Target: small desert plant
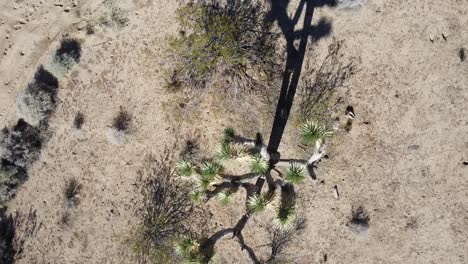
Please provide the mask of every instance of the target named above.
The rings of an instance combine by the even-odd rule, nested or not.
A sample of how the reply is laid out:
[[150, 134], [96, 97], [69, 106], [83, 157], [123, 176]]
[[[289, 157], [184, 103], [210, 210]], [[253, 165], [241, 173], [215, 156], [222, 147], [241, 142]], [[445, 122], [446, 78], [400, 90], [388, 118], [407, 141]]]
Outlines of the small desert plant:
[[298, 163], [291, 163], [289, 167], [286, 174], [286, 181], [292, 184], [298, 184], [303, 182], [306, 176], [305, 173], [305, 169], [303, 165]]
[[196, 167], [194, 163], [192, 161], [186, 160], [180, 160], [176, 162], [176, 168], [179, 175], [188, 177], [192, 176], [195, 172]]
[[185, 235], [187, 236], [183, 236], [181, 240], [175, 244], [174, 248], [175, 252], [177, 255], [185, 258], [188, 259], [196, 258], [196, 256], [200, 256], [200, 244], [197, 239], [196, 239], [189, 235]]
[[366, 234], [369, 227], [369, 221], [370, 219], [368, 215], [362, 206], [360, 206], [356, 209], [353, 209], [351, 218], [348, 224], [348, 225], [352, 232], [356, 233], [357, 234]]
[[466, 58], [465, 50], [462, 46], [461, 49], [460, 47], [458, 51], [458, 55], [459, 57], [461, 62], [463, 62]]
[[59, 48], [57, 49], [52, 58], [51, 64], [49, 65], [48, 69], [53, 73], [55, 77], [60, 78], [64, 77], [71, 69], [74, 65], [80, 61], [81, 55], [81, 44], [78, 40], [66, 37], [61, 40]]
[[82, 187], [82, 185], [74, 178], [70, 178], [66, 183], [64, 191], [64, 196], [69, 206], [75, 206], [79, 204], [79, 193]]
[[128, 21], [128, 19], [124, 11], [117, 5], [118, 1], [116, 0], [106, 0], [104, 1], [103, 1], [102, 5], [98, 11], [99, 13], [98, 21], [100, 24], [109, 26], [115, 24], [119, 26], [124, 26]]
[[268, 161], [264, 159], [261, 155], [255, 155], [252, 160], [251, 165], [251, 172], [259, 175], [263, 175], [267, 172], [269, 165], [268, 166]]
[[205, 161], [201, 166], [201, 175], [203, 179], [205, 179], [210, 182], [216, 179], [216, 177], [223, 173], [224, 169], [222, 165], [216, 162], [212, 161]]
[[78, 112], [75, 117], [73, 122], [73, 126], [77, 129], [81, 129], [83, 124], [85, 120], [84, 114], [82, 112]]
[[324, 143], [322, 142], [326, 139], [325, 138], [329, 137], [334, 133], [330, 130], [329, 130], [324, 126], [320, 125], [316, 122], [308, 120], [308, 121], [303, 122], [301, 126], [301, 130], [300, 132], [302, 140], [304, 143], [309, 144]]
[[176, 72], [178, 76], [177, 81], [182, 83], [202, 87], [208, 83], [213, 82], [216, 74], [221, 73], [233, 81], [243, 88], [252, 89], [255, 81], [245, 74], [246, 64], [258, 66], [265, 71], [275, 53], [274, 44], [274, 35], [269, 32], [270, 26], [266, 21], [261, 5], [250, 0], [243, 1], [239, 0], [232, 0], [222, 4], [215, 2], [204, 1], [199, 3], [191, 3], [179, 8], [177, 12], [177, 18], [182, 29], [179, 37], [172, 39], [171, 44], [179, 60]]
[[128, 131], [130, 125], [131, 117], [127, 111], [126, 111], [121, 107], [120, 106], [120, 110], [116, 117], [114, 118], [112, 126], [115, 130], [119, 131], [124, 132]]
[[65, 228], [67, 228], [71, 227], [71, 215], [69, 211], [64, 211], [60, 216], [59, 221], [59, 225]]
[[217, 145], [216, 150], [216, 158], [220, 160], [226, 160], [235, 157], [235, 155], [234, 151], [231, 146], [229, 142], [224, 141]]

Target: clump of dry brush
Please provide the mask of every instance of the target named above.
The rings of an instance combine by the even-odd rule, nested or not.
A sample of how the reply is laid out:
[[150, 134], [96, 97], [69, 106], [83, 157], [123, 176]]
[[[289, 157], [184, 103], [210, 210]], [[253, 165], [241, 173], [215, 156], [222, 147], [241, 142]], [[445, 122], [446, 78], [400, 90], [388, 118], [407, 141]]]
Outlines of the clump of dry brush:
[[202, 1], [192, 2], [179, 8], [177, 14], [181, 29], [179, 36], [171, 39], [171, 45], [175, 54], [176, 62], [175, 69], [169, 82], [169, 87], [176, 88], [183, 86], [199, 88], [215, 83], [229, 84], [229, 90], [235, 94], [245, 91], [256, 91], [269, 88], [268, 84], [275, 78], [277, 71], [275, 41], [277, 34], [271, 33], [271, 23], [267, 22], [264, 9], [259, 1], [252, 0], [229, 0], [222, 4], [217, 1]]
[[138, 172], [141, 179], [137, 184], [138, 191], [141, 193], [141, 199], [136, 202], [137, 208], [136, 213], [141, 220], [132, 232], [126, 242], [130, 247], [132, 257], [139, 261], [139, 263], [177, 263], [177, 257], [172, 249], [173, 242], [181, 236], [189, 233], [189, 225], [188, 221], [194, 210], [189, 193], [190, 188], [186, 182], [177, 179], [171, 165], [169, 152], [166, 150], [164, 155], [160, 159], [156, 158], [152, 155], [147, 156], [143, 168]]

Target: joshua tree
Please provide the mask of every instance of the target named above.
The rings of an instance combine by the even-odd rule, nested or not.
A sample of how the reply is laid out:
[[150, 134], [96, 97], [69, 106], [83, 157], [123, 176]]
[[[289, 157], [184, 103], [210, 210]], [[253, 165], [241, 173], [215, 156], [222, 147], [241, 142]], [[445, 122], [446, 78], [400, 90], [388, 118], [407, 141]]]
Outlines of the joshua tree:
[[[255, 214], [259, 214], [276, 204], [276, 214], [271, 224], [275, 229], [285, 231], [295, 229], [297, 217], [295, 206], [295, 195], [294, 186], [299, 185], [305, 181], [308, 171], [306, 167], [318, 161], [324, 154], [325, 139], [332, 135], [331, 130], [312, 121], [307, 121], [301, 127], [300, 133], [303, 141], [311, 145], [316, 149], [310, 160], [296, 161], [287, 163], [282, 160], [276, 163], [272, 163], [272, 159], [259, 134], [256, 140], [250, 140], [237, 135], [233, 128], [225, 129], [222, 139], [215, 152], [215, 159], [199, 161], [185, 157], [176, 163], [177, 174], [181, 177], [193, 180], [196, 186], [191, 194], [192, 200], [200, 202], [207, 201], [216, 196], [222, 205], [229, 206], [235, 198], [236, 192], [241, 188], [246, 188], [248, 196], [246, 202], [246, 212], [237, 225], [233, 228], [228, 229], [224, 234], [232, 233], [242, 245], [243, 241], [241, 233], [243, 228], [250, 217]], [[208, 261], [211, 257], [204, 249], [214, 246], [215, 241], [221, 237], [217, 234], [214, 239], [208, 239], [204, 242], [191, 237], [183, 238], [176, 246], [176, 252], [187, 261]], [[250, 172], [239, 175], [229, 175], [223, 165], [227, 162], [245, 163], [248, 158]], [[242, 155], [231, 155], [234, 148], [240, 149], [242, 145]], [[280, 189], [279, 203], [274, 202], [277, 194]], [[266, 180], [268, 186], [267, 190], [262, 190], [263, 185]]]
[[[290, 230], [296, 226], [295, 195], [294, 187], [304, 181], [307, 173], [313, 178], [311, 167], [325, 155], [326, 146], [324, 141], [333, 134], [327, 127], [311, 120], [306, 120], [301, 127], [300, 133], [304, 143], [312, 145], [314, 149], [313, 154], [308, 160], [297, 160], [293, 161], [286, 159], [281, 159], [281, 155], [278, 150], [289, 116], [299, 81], [309, 36], [315, 40], [329, 32], [332, 25], [325, 21], [319, 22], [320, 29], [314, 31], [311, 25], [314, 8], [326, 5], [334, 5], [335, 1], [308, 1], [301, 4], [293, 17], [288, 14], [286, 1], [272, 1], [270, 11], [267, 16], [269, 22], [277, 21], [285, 37], [287, 44], [287, 57], [283, 76], [283, 80], [268, 144], [264, 144], [262, 135], [258, 133], [255, 140], [247, 139], [240, 136], [231, 127], [225, 130], [222, 140], [216, 150], [215, 158], [207, 161], [184, 159], [178, 162], [177, 167], [180, 176], [189, 176], [196, 179], [197, 186], [192, 193], [192, 199], [199, 201], [206, 201], [217, 195], [222, 202], [233, 198], [226, 198], [226, 194], [233, 195], [242, 187], [247, 190], [246, 211], [234, 227], [218, 231], [206, 240], [197, 240], [196, 254], [181, 254], [187, 262], [197, 262], [201, 253], [204, 262], [210, 261], [216, 241], [230, 233], [237, 238], [242, 250], [246, 249], [253, 263], [260, 263], [252, 249], [245, 244], [242, 231], [251, 216], [262, 212], [275, 203], [276, 193], [280, 189], [280, 200], [276, 209], [277, 213], [271, 225], [278, 230]], [[239, 175], [229, 175], [224, 168], [223, 162], [230, 159], [235, 159], [239, 157], [247, 157], [250, 161], [250, 172]], [[305, 9], [303, 30], [298, 31], [293, 30]], [[199, 36], [183, 35], [179, 42], [183, 44]], [[177, 248], [191, 248], [183, 246], [186, 241], [182, 240]], [[185, 76], [195, 77], [200, 76], [194, 73]], [[262, 189], [267, 181], [267, 190]], [[299, 46], [295, 45], [295, 40], [299, 40]], [[208, 72], [212, 65], [204, 68]], [[208, 52], [200, 55], [209, 56]]]

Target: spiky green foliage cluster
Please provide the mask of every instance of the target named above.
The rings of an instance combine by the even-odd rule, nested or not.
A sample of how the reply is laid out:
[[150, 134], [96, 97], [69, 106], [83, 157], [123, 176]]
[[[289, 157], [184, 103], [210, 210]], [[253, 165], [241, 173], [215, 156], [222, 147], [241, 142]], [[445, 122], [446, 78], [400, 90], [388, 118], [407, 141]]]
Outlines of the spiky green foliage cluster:
[[176, 54], [181, 60], [178, 66], [181, 73], [180, 77], [184, 77], [193, 84], [204, 85], [220, 67], [224, 67], [227, 74], [234, 75], [239, 69], [243, 69], [246, 64], [265, 64], [274, 54], [274, 41], [271, 41], [273, 37], [269, 32], [270, 24], [265, 21], [265, 15], [262, 10], [261, 5], [250, 0], [232, 0], [220, 5], [217, 1], [203, 1], [199, 3], [193, 3], [180, 7], [177, 11], [177, 19], [182, 29], [179, 37], [172, 39], [171, 44]]
[[216, 147], [216, 157], [220, 160], [226, 160], [234, 158], [236, 155], [234, 150], [231, 146], [229, 142], [223, 141]]
[[212, 161], [205, 161], [201, 166], [201, 173], [202, 179], [204, 179], [210, 182], [211, 182], [216, 179], [216, 177], [223, 173], [224, 169], [222, 165], [216, 162]]
[[297, 217], [295, 212], [295, 208], [293, 203], [288, 203], [283, 205], [282, 205], [278, 208], [277, 213], [272, 223], [274, 228], [286, 231], [291, 230], [295, 227]]
[[179, 175], [188, 177], [192, 176], [195, 172], [196, 167], [194, 163], [192, 161], [183, 159], [176, 162], [176, 169]]
[[317, 122], [308, 120], [304, 122], [303, 122], [301, 126], [300, 131], [301, 137], [304, 143], [309, 144], [314, 144], [317, 142], [321, 143], [326, 139], [324, 138], [330, 137], [333, 133], [332, 131], [326, 128], [326, 126], [320, 125]]
[[199, 202], [203, 200], [206, 196], [206, 192], [202, 190], [195, 190], [190, 193], [190, 197], [192, 201]]
[[184, 258], [184, 263], [188, 263], [192, 264], [199, 263], [204, 263], [204, 258], [201, 253], [200, 250], [200, 244], [198, 240], [193, 237], [189, 235], [185, 235], [179, 242], [175, 244], [174, 249], [176, 254], [181, 257]]
[[230, 191], [220, 191], [222, 192], [218, 193], [218, 198], [220, 202], [224, 205], [227, 205], [231, 204], [234, 199], [233, 193]]
[[227, 127], [229, 128], [224, 129], [223, 134], [223, 140], [227, 142], [232, 142], [234, 140], [235, 136], [235, 130], [231, 127]]
[[303, 182], [306, 176], [305, 171], [305, 169], [303, 165], [298, 163], [291, 163], [291, 164], [287, 171], [286, 176], [286, 180], [290, 183], [294, 184], [298, 184]]
[[258, 155], [254, 155], [251, 164], [251, 172], [260, 175], [264, 175], [268, 170], [269, 165], [267, 160], [265, 160], [262, 156]]
[[273, 200], [275, 196], [274, 192], [269, 192], [264, 195], [258, 195], [256, 194], [250, 197], [249, 198], [247, 202], [247, 208], [253, 213], [259, 213], [264, 211], [269, 203]]

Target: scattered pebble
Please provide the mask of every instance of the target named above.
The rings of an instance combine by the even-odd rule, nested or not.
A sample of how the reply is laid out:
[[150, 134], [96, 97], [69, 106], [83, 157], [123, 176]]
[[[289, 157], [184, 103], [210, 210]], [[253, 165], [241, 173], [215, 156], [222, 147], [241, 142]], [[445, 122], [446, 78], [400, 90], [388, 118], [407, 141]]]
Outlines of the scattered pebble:
[[22, 27], [22, 25], [20, 24], [15, 24], [13, 27], [14, 30], [20, 30]]
[[337, 185], [336, 184], [333, 188], [333, 192], [336, 199], [339, 199], [340, 197], [340, 196]]
[[68, 6], [64, 8], [65, 13], [66, 12], [70, 12], [71, 8]]
[[23, 52], [22, 50], [20, 53], [21, 56], [24, 56], [25, 54], [24, 50]]

